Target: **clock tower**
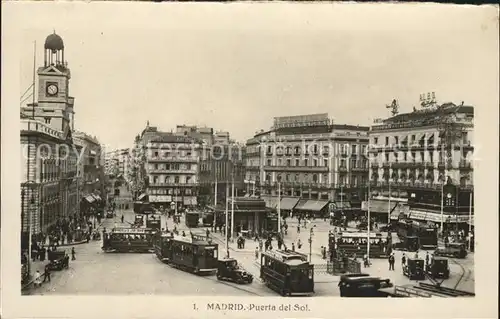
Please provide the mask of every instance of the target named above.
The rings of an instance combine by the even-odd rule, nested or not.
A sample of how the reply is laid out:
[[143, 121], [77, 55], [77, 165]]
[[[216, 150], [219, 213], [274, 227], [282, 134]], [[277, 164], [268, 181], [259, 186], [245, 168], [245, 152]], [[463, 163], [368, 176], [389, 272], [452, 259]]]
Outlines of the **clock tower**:
[[71, 76], [67, 63], [64, 58], [64, 44], [62, 38], [54, 32], [46, 38], [44, 48], [44, 61], [43, 66], [39, 67], [37, 71], [38, 77], [37, 94], [38, 102], [34, 106], [29, 104], [26, 110], [27, 115], [33, 112], [35, 119], [47, 124], [56, 130], [64, 133], [64, 136], [71, 135], [71, 131], [74, 131], [74, 98], [69, 95], [69, 84]]

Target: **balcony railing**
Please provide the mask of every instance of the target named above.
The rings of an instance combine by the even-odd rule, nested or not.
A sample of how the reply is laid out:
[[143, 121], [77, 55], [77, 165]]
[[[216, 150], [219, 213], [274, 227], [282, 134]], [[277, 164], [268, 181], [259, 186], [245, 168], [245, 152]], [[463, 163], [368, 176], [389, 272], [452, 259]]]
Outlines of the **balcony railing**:
[[351, 171], [356, 172], [366, 172], [370, 169], [368, 167], [356, 166], [358, 167], [353, 167], [352, 166]]
[[264, 166], [264, 170], [269, 171], [280, 171], [301, 172], [328, 172], [328, 167], [320, 166], [315, 167], [313, 166]]
[[189, 169], [163, 169], [157, 168], [159, 169], [150, 169], [146, 171], [149, 173], [157, 173], [176, 174], [196, 174], [197, 172], [197, 170]]
[[[329, 189], [348, 190], [354, 188], [359, 188], [364, 186], [362, 185], [356, 185], [358, 186], [341, 184], [313, 182], [297, 182], [283, 181], [279, 184], [281, 184], [281, 188], [295, 188], [310, 189], [308, 188], [315, 189]], [[260, 186], [274, 188], [278, 189], [278, 182], [273, 182], [265, 181]], [[258, 187], [259, 185], [255, 185]]]
[[153, 182], [148, 184], [150, 185], [148, 186], [161, 187], [194, 187], [199, 185], [199, 183], [193, 182], [184, 183], [166, 182]]
[[[444, 183], [438, 182], [429, 182], [409, 181], [405, 182], [389, 181], [391, 182], [383, 181], [371, 181], [370, 184], [371, 187], [388, 187], [390, 183], [391, 187], [405, 187], [420, 188], [435, 189], [440, 190], [443, 184]], [[457, 186], [461, 189], [472, 189], [474, 188], [473, 184], [466, 184]]]
[[163, 157], [156, 156], [147, 158], [147, 162], [175, 162], [190, 163], [194, 163], [198, 162], [198, 158], [196, 157], [191, 156], [181, 157], [175, 157], [173, 156]]
[[349, 169], [345, 166], [339, 166], [338, 169], [340, 172], [347, 172], [348, 170]]
[[247, 166], [244, 168], [248, 171], [260, 171], [260, 166]]

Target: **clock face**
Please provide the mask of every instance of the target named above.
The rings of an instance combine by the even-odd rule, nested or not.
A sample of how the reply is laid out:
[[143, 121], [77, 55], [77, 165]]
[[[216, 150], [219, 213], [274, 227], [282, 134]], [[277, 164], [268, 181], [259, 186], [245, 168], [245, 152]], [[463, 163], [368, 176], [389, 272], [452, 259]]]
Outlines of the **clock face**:
[[58, 91], [58, 86], [55, 84], [49, 84], [47, 87], [47, 91], [48, 95], [53, 96], [57, 95]]

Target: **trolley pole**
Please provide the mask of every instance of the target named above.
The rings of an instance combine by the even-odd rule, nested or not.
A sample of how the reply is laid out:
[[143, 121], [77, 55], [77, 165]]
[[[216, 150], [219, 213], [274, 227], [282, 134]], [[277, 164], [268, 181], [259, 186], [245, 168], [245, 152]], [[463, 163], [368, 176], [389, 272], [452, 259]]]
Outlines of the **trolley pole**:
[[312, 260], [312, 241], [314, 240], [312, 240], [314, 233], [313, 229], [315, 229], [313, 228], [317, 226], [315, 224], [314, 226], [310, 228], [310, 235], [308, 240], [309, 242], [309, 261], [311, 264]]

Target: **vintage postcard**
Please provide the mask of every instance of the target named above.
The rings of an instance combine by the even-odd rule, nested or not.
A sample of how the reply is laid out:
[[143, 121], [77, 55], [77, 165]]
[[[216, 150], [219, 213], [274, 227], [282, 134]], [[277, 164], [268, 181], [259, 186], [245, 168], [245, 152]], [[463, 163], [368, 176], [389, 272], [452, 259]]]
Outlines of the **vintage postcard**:
[[24, 3], [3, 3], [2, 66], [2, 314], [7, 318], [46, 317], [273, 318], [393, 317], [496, 317], [497, 282], [499, 51], [498, 7], [468, 7], [412, 4], [254, 3], [217, 4], [91, 3]]

